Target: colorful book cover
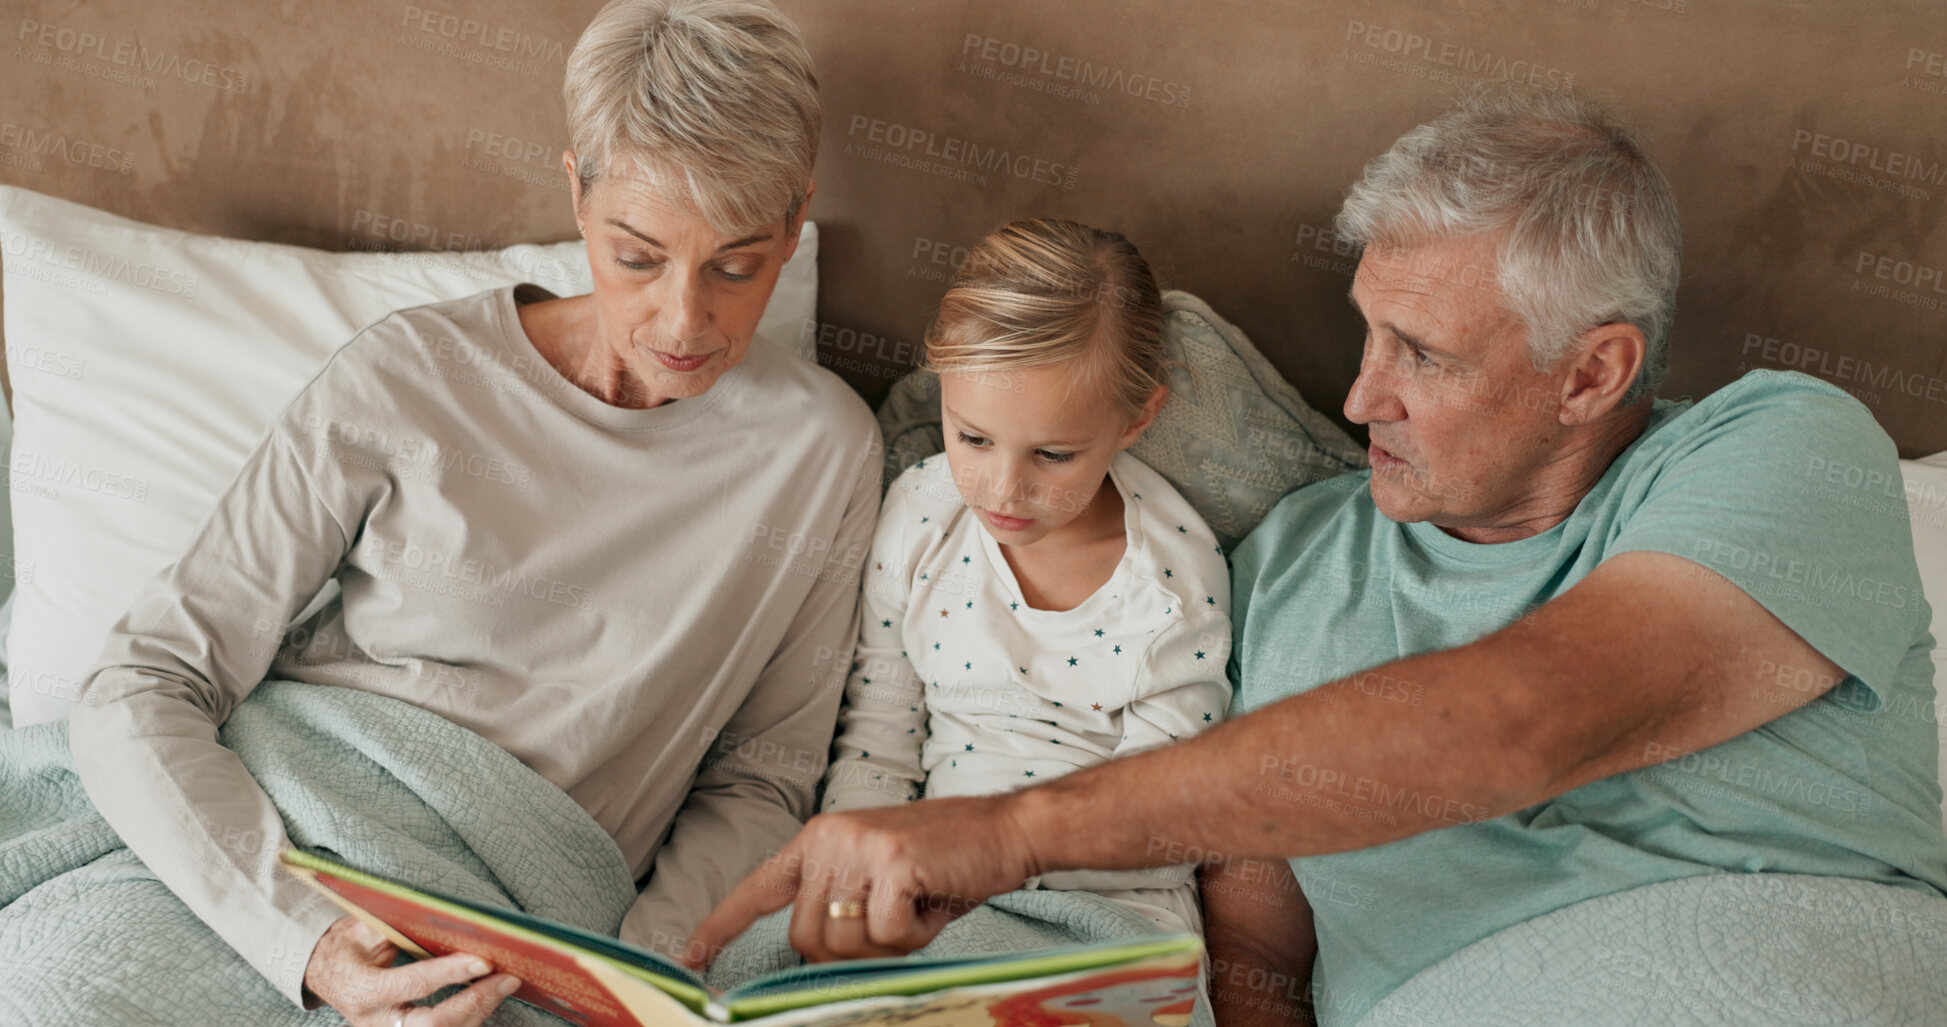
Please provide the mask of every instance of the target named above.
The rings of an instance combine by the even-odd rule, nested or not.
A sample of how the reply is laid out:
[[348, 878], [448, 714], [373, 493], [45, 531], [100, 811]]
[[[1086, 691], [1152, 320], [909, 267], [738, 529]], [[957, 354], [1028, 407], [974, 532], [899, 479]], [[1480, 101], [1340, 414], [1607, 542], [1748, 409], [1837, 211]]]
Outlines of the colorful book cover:
[[1202, 947], [1198, 935], [1177, 934], [1025, 952], [937, 959], [911, 957], [815, 964], [768, 974], [725, 992], [708, 988], [697, 974], [667, 958], [603, 935], [513, 910], [417, 889], [311, 854], [288, 848], [280, 855], [285, 867], [416, 957], [462, 951], [481, 957], [524, 982], [515, 997], [575, 1024], [591, 1027], [650, 1027], [738, 1022], [775, 1027], [1146, 1027], [1185, 1027], [1197, 993]]

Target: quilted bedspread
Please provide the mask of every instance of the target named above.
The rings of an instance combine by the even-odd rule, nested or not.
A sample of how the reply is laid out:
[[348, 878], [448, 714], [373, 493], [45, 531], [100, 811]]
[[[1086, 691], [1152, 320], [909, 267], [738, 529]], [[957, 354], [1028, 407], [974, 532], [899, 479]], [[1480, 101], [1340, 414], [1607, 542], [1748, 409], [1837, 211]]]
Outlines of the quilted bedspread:
[[[295, 845], [333, 850], [343, 860], [381, 874], [470, 899], [509, 906], [613, 935], [635, 896], [632, 879], [613, 840], [569, 797], [509, 754], [469, 731], [409, 704], [353, 690], [267, 681], [236, 709], [220, 733], [278, 805]], [[288, 1002], [158, 881], [96, 813], [73, 771], [65, 722], [0, 733], [0, 980], [0, 1023], [46, 1025], [160, 1024], [321, 1025], [345, 1022], [329, 1008], [307, 1013]], [[508, 1002], [489, 1024], [561, 1024], [560, 1020], [518, 1002]]]
[[[1501, 931], [1420, 972], [1373, 1008], [1358, 1027], [1475, 1027], [1556, 1024], [1614, 1027], [1766, 1027], [1947, 1025], [1947, 898], [1862, 880], [1760, 873], [1709, 875], [1650, 885], [1579, 903]], [[1319, 1022], [1332, 1024], [1328, 989]]]

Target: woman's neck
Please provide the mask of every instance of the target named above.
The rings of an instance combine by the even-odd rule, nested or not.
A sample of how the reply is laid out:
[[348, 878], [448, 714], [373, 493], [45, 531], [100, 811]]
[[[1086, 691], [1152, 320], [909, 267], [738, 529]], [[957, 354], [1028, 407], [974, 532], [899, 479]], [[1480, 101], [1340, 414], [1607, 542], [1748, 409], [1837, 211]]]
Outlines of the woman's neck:
[[652, 395], [640, 377], [603, 343], [601, 320], [590, 296], [543, 300], [518, 306], [521, 327], [535, 348], [559, 374], [581, 390], [612, 406], [630, 409], [646, 409], [674, 401], [667, 397]]

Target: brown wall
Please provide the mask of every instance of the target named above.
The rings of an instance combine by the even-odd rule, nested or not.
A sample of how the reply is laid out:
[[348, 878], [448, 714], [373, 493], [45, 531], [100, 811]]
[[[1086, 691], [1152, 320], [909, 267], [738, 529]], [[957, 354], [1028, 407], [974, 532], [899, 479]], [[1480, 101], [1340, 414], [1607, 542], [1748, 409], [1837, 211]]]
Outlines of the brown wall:
[[[1701, 395], [1747, 367], [1803, 366], [1855, 392], [1911, 455], [1947, 449], [1947, 249], [1938, 227], [1947, 193], [1947, 6], [1928, 0], [1475, 0], [1362, 2], [1059, 0], [782, 0], [804, 29], [822, 71], [827, 118], [813, 215], [823, 226], [822, 356], [875, 401], [905, 365], [959, 248], [1010, 215], [1056, 212], [1126, 231], [1172, 286], [1196, 292], [1245, 329], [1309, 398], [1334, 413], [1357, 367], [1357, 339], [1345, 300], [1350, 263], [1326, 234], [1338, 197], [1363, 163], [1470, 81], [1514, 76], [1576, 91], [1620, 108], [1672, 176], [1689, 235], [1671, 394]], [[229, 0], [187, 3], [8, 0], [0, 11], [0, 179], [187, 230], [326, 247], [453, 248], [567, 238], [573, 227], [557, 156], [565, 141], [558, 87], [564, 58], [597, 2]], [[1006, 151], [1012, 166], [981, 171], [922, 152], [968, 149]]]

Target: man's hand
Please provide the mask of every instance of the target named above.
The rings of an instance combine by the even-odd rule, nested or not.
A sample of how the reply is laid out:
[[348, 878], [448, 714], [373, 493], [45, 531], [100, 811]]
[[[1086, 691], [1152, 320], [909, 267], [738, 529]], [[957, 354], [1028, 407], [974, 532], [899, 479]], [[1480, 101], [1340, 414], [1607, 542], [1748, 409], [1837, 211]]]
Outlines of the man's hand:
[[[950, 921], [993, 895], [1012, 890], [1038, 870], [1025, 834], [1020, 829], [1008, 796], [930, 800], [871, 810], [815, 816], [786, 847], [741, 882], [697, 928], [685, 949], [684, 963], [699, 970], [756, 919], [791, 904], [795, 907], [789, 934], [793, 947], [812, 962], [903, 954], [923, 947]], [[833, 901], [854, 901], [863, 905], [864, 917], [834, 918], [828, 914]]]
[[399, 950], [378, 932], [348, 915], [334, 922], [314, 948], [304, 976], [305, 990], [332, 1006], [355, 1027], [477, 1027], [521, 982], [508, 973], [489, 976], [435, 1007], [420, 1007], [412, 1003], [441, 989], [490, 974], [491, 966], [477, 957], [459, 953], [390, 968]]

